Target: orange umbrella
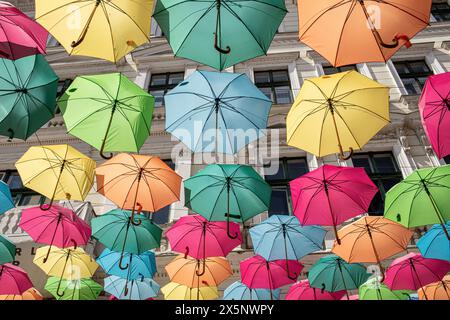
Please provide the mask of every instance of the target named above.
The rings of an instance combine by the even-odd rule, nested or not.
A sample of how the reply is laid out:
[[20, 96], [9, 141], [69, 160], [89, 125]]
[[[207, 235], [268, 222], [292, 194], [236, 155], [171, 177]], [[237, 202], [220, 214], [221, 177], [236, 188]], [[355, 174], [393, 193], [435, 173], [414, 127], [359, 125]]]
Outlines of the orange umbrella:
[[21, 295], [0, 295], [0, 300], [42, 300], [44, 299], [42, 295], [34, 288], [30, 288]]
[[427, 297], [429, 301], [430, 300], [450, 300], [450, 275], [446, 275], [441, 281], [429, 284], [418, 290], [418, 294], [419, 300], [426, 300]]
[[132, 210], [132, 216], [131, 221], [134, 221], [133, 217], [137, 206], [140, 210], [155, 212], [164, 207], [179, 200], [180, 193], [180, 189], [182, 178], [158, 157], [155, 157], [122, 153], [114, 157], [96, 169], [97, 191], [109, 199], [122, 209]]
[[335, 241], [332, 252], [338, 255], [349, 263], [357, 262], [360, 263], [377, 263], [384, 278], [384, 270], [381, 264], [381, 261], [401, 252], [406, 249], [413, 234], [413, 232], [399, 224], [383, 217], [369, 216], [364, 216], [358, 220], [344, 227], [338, 231], [338, 235], [341, 241], [340, 245]]
[[422, 30], [428, 26], [429, 22], [432, 0], [368, 0], [360, 1], [324, 0], [320, 1], [298, 0], [299, 34], [300, 40], [315, 50], [335, 66], [340, 66], [366, 62], [384, 62], [388, 60], [404, 45], [409, 48], [411, 46], [410, 39]]

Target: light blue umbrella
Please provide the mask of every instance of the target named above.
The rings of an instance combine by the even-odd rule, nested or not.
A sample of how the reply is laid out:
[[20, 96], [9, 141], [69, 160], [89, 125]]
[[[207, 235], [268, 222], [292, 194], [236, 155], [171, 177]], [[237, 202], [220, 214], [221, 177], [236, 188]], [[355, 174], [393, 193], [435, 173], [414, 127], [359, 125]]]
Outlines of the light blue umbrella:
[[160, 287], [153, 279], [140, 277], [140, 279], [132, 280], [129, 282], [125, 279], [115, 276], [110, 276], [104, 279], [104, 291], [114, 296], [120, 300], [145, 300], [149, 298], [157, 297]]
[[210, 72], [206, 71], [198, 71], [165, 95], [166, 119], [166, 130], [175, 136], [194, 152], [210, 152], [234, 154], [248, 144], [258, 139], [265, 134], [268, 117], [272, 102], [243, 74]]
[[272, 297], [270, 293], [270, 290], [266, 289], [250, 289], [244, 284], [240, 281], [236, 281], [229, 286], [225, 289], [224, 294], [223, 300], [278, 300], [280, 293], [280, 289], [272, 290]]
[[2, 214], [11, 209], [15, 207], [15, 205], [8, 185], [2, 181], [0, 181], [0, 214]]
[[[417, 244], [419, 250], [423, 257], [427, 258], [431, 258], [450, 261], [450, 242], [447, 237], [441, 225], [437, 224], [427, 231], [425, 235], [421, 237]], [[445, 223], [445, 227], [450, 234], [450, 222]]]

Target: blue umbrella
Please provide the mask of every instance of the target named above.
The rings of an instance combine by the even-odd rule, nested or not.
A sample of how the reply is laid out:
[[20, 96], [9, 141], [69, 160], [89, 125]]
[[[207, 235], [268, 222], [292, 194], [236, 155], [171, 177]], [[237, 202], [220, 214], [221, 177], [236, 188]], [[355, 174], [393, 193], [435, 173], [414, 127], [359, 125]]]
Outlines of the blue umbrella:
[[8, 185], [0, 180], [0, 214], [2, 214], [11, 209], [15, 207], [15, 205]]
[[236, 281], [229, 286], [225, 289], [224, 294], [223, 300], [269, 300], [272, 298], [272, 300], [278, 300], [280, 293], [280, 289], [272, 290], [272, 295], [271, 297], [270, 290], [266, 289], [250, 289], [244, 284], [240, 281]]
[[[431, 258], [450, 261], [450, 242], [447, 237], [441, 225], [435, 225], [422, 237], [420, 239], [417, 244], [419, 250], [423, 257], [427, 258]], [[445, 223], [445, 227], [450, 234], [450, 222]]]
[[140, 279], [132, 280], [128, 283], [127, 280], [116, 276], [110, 276], [104, 279], [104, 291], [114, 296], [120, 300], [145, 300], [149, 298], [157, 297], [160, 287], [153, 279], [141, 277]]
[[266, 128], [269, 113], [272, 103], [244, 74], [210, 72], [205, 71], [198, 71], [165, 95], [166, 119], [166, 130], [174, 135], [194, 152], [211, 152], [233, 154], [237, 152], [245, 146], [263, 136]]

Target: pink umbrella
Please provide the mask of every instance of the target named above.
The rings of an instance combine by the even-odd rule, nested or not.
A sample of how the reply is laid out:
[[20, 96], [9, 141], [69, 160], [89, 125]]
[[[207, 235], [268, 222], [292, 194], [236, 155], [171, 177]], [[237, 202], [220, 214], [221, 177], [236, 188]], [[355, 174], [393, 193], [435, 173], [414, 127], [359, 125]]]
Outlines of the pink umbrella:
[[324, 290], [313, 288], [310, 285], [308, 280], [302, 280], [291, 286], [286, 296], [285, 300], [340, 300], [346, 293], [346, 291], [338, 291], [332, 293]]
[[291, 190], [294, 213], [302, 225], [310, 225], [333, 226], [337, 242], [340, 244], [336, 226], [349, 219], [367, 212], [371, 202], [378, 190], [363, 168], [340, 167], [329, 165], [325, 165], [290, 182], [290, 190]]
[[52, 245], [62, 248], [87, 244], [91, 235], [91, 227], [85, 221], [80, 218], [71, 210], [54, 204], [50, 209], [45, 211], [40, 209], [40, 207], [35, 207], [23, 210], [19, 225], [24, 231], [28, 233], [35, 242], [50, 245], [44, 263], [47, 259]]
[[33, 287], [33, 285], [27, 273], [22, 269], [9, 263], [0, 266], [0, 295], [22, 295], [26, 291]]
[[15, 7], [8, 3], [0, 1], [0, 58], [4, 58], [14, 60], [28, 56], [38, 54], [46, 54], [46, 44], [49, 32]]
[[436, 75], [428, 77], [419, 102], [419, 108], [423, 125], [429, 140], [436, 154], [440, 159], [450, 154], [450, 130], [447, 129], [450, 127], [450, 72]]
[[[421, 254], [415, 253], [410, 253], [394, 260], [386, 272], [386, 277], [384, 283], [392, 290], [416, 290], [431, 283], [441, 281], [446, 274], [450, 271], [450, 262], [443, 260], [424, 258]], [[427, 299], [426, 294], [425, 297]]]

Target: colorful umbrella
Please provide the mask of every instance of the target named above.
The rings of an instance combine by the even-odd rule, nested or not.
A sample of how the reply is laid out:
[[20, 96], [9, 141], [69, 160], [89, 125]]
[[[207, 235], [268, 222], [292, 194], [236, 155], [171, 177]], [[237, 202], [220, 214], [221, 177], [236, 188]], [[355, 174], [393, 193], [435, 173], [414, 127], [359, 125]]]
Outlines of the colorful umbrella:
[[0, 295], [21, 295], [28, 290], [33, 287], [33, 285], [26, 271], [19, 267], [13, 265], [9, 263], [5, 263], [7, 264], [0, 265]]
[[0, 265], [2, 265], [6, 263], [10, 263], [14, 261], [16, 253], [16, 248], [15, 244], [10, 241], [6, 236], [2, 235], [0, 235]]
[[388, 60], [404, 45], [408, 48], [411, 46], [410, 39], [429, 25], [431, 0], [417, 1], [413, 0], [365, 1], [342, 1], [338, 0], [322, 1], [316, 1], [300, 0], [298, 4], [299, 26], [299, 34], [300, 40], [319, 53], [335, 66], [341, 66], [367, 62], [384, 62]]
[[303, 280], [298, 282], [290, 287], [288, 292], [285, 298], [287, 300], [339, 300], [345, 295], [346, 291], [339, 291], [331, 293], [322, 289], [317, 289], [310, 286], [308, 280]]
[[294, 212], [302, 225], [312, 225], [333, 226], [336, 238], [339, 244], [340, 240], [337, 234], [337, 225], [341, 224], [347, 220], [367, 212], [371, 202], [378, 190], [363, 168], [340, 167], [329, 165], [325, 165], [300, 177], [290, 182], [290, 187]]
[[[235, 154], [246, 145], [258, 139], [265, 134], [263, 130], [267, 127], [268, 116], [273, 102], [265, 96], [248, 78], [245, 74], [225, 73], [198, 71], [165, 95], [166, 119], [166, 130], [178, 138], [194, 152], [209, 152]], [[214, 143], [210, 142], [213, 137]]]
[[[360, 149], [381, 129], [390, 122], [389, 103], [389, 88], [374, 81], [353, 70], [332, 75], [328, 75], [316, 78], [306, 79], [293, 105], [288, 114], [286, 122], [287, 130], [287, 141], [288, 145], [302, 149], [320, 157], [338, 152], [343, 160], [349, 159], [352, 155], [354, 150]], [[344, 151], [351, 151], [348, 156], [344, 156]]]
[[269, 300], [272, 294], [272, 298], [275, 300], [278, 300], [280, 295], [280, 289], [272, 290], [271, 294], [269, 289], [250, 289], [244, 284], [240, 281], [236, 281], [229, 286], [225, 289], [224, 294], [223, 300]]
[[375, 277], [368, 280], [367, 282], [360, 286], [359, 291], [359, 300], [410, 300], [409, 292], [405, 290], [392, 291], [385, 285], [381, 283], [377, 277]]
[[64, 94], [58, 101], [68, 132], [86, 142], [100, 151], [100, 155], [105, 159], [110, 159], [113, 155], [105, 156], [104, 152], [138, 152], [150, 134], [154, 104], [154, 98], [125, 76], [119, 73], [77, 77]]
[[187, 286], [172, 282], [168, 283], [168, 284], [161, 288], [161, 292], [163, 293], [165, 300], [213, 300], [219, 297], [218, 287], [207, 287], [191, 288]]
[[32, 147], [17, 161], [15, 165], [20, 175], [24, 186], [33, 190], [45, 196], [50, 199], [50, 205], [40, 205], [41, 210], [48, 211], [52, 206], [54, 200], [62, 200], [66, 199], [83, 201], [86, 197], [93, 186], [94, 178], [95, 161], [81, 153], [69, 145], [53, 145], [51, 146], [38, 146]]
[[[442, 225], [437, 224], [427, 231], [424, 236], [421, 237], [417, 243], [417, 246], [422, 255], [426, 258], [431, 258], [436, 259], [445, 260], [450, 262], [450, 240], [448, 240], [444, 231], [441, 226]], [[446, 222], [445, 226], [447, 233], [450, 232], [450, 222]]]
[[[97, 298], [103, 290], [103, 287], [96, 282], [90, 279], [86, 278], [87, 279], [67, 280], [63, 279], [60, 284], [60, 278], [56, 277], [50, 277], [47, 281], [45, 285], [45, 289], [49, 292], [58, 300], [96, 300]], [[60, 286], [63, 289], [64, 294], [61, 296], [58, 294]]]
[[116, 297], [120, 300], [146, 300], [157, 296], [160, 289], [160, 287], [153, 279], [147, 278], [142, 277], [138, 279], [132, 280], [129, 282], [125, 279], [120, 278], [116, 276], [110, 276], [104, 279], [105, 283], [104, 287], [104, 291]]
[[418, 289], [419, 300], [424, 300], [426, 295], [426, 300], [450, 300], [450, 275], [446, 276], [440, 281], [427, 285], [422, 288]]
[[187, 58], [210, 66], [219, 70], [225, 69], [238, 63], [267, 53], [272, 40], [287, 12], [284, 0], [249, 1], [244, 4], [236, 0], [207, 0], [203, 1], [161, 0], [157, 2], [153, 16], [166, 36], [176, 56]]
[[34, 55], [19, 59], [14, 61], [5, 59], [0, 59], [0, 95], [2, 103], [0, 110], [0, 135], [8, 137], [10, 141], [14, 138], [25, 140], [33, 134], [54, 117], [56, 106], [56, 99], [58, 78], [50, 66], [42, 55]]
[[0, 214], [2, 214], [11, 209], [15, 207], [14, 201], [12, 198], [11, 192], [8, 185], [4, 182], [0, 180]]
[[153, 0], [128, 1], [114, 0], [105, 1], [99, 0], [76, 0], [72, 1], [60, 0], [56, 1], [38, 0], [36, 4], [36, 20], [50, 32], [66, 50], [69, 54], [98, 57], [115, 63], [137, 47], [149, 41], [151, 17], [153, 6]]
[[433, 168], [427, 168], [419, 169], [415, 171], [402, 181], [389, 190], [386, 195], [384, 216], [409, 228], [413, 227], [439, 223], [441, 226], [448, 240], [450, 241], [450, 236], [445, 226], [445, 222], [450, 220], [450, 190], [450, 165]]
[[30, 288], [22, 294], [20, 295], [8, 294], [10, 295], [0, 295], [0, 300], [44, 300], [44, 297], [34, 288]]

